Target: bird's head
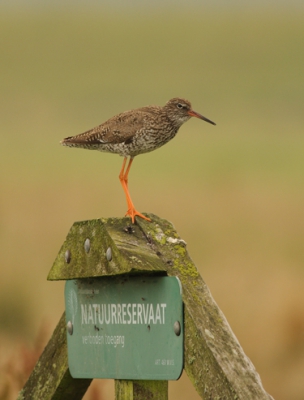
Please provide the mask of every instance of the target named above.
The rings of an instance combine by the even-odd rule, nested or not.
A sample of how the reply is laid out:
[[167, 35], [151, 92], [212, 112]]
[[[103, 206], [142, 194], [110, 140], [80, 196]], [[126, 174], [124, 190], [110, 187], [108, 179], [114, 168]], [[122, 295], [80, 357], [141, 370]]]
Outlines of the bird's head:
[[216, 125], [215, 123], [196, 112], [192, 108], [191, 103], [187, 100], [180, 98], [173, 98], [166, 103], [164, 107], [165, 110], [170, 119], [178, 125], [181, 126], [184, 122], [188, 121], [191, 117], [195, 117], [203, 120], [211, 124]]

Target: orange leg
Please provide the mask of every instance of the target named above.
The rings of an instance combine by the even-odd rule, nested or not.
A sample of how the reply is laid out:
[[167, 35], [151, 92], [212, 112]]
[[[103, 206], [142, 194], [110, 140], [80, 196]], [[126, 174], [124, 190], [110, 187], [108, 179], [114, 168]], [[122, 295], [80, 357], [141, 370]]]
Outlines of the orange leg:
[[127, 157], [124, 157], [123, 163], [119, 176], [120, 181], [126, 196], [127, 203], [128, 209], [127, 213], [124, 215], [128, 215], [132, 218], [132, 223], [134, 223], [135, 216], [138, 216], [148, 221], [152, 221], [137, 211], [136, 210], [133, 203], [129, 193], [128, 186], [128, 176], [133, 160], [132, 156], [125, 171], [126, 160], [127, 162]]

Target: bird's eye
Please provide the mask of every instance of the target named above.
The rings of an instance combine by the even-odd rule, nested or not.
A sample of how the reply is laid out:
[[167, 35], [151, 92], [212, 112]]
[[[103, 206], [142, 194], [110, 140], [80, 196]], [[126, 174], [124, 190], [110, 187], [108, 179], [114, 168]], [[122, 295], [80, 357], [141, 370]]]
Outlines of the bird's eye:
[[181, 109], [183, 108], [183, 105], [180, 103], [178, 103], [177, 106], [180, 110]]

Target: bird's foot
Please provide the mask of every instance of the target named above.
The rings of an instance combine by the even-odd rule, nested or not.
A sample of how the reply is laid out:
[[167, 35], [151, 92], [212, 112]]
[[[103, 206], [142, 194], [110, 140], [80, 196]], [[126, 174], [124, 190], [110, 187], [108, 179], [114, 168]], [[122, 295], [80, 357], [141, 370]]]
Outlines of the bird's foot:
[[140, 213], [133, 207], [134, 208], [129, 208], [126, 214], [124, 215], [126, 216], [130, 216], [132, 220], [133, 225], [134, 223], [135, 217], [137, 216], [148, 221], [151, 221], [151, 219], [147, 217]]

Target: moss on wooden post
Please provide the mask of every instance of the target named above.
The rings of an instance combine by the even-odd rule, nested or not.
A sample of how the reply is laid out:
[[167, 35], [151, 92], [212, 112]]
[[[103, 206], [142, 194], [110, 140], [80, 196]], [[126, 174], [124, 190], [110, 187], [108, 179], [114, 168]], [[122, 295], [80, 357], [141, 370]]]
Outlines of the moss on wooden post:
[[[180, 238], [172, 224], [152, 214], [147, 214], [151, 222], [136, 218], [136, 225], [130, 225], [129, 218], [113, 218], [79, 222], [73, 224], [49, 274], [48, 279], [55, 280], [79, 279], [93, 277], [143, 273], [176, 276], [180, 279], [183, 291], [184, 313], [184, 368], [197, 391], [203, 399], [249, 400], [253, 399], [268, 400], [272, 398], [263, 388], [260, 378], [253, 365], [244, 352], [232, 331], [224, 315], [218, 307], [205, 283], [187, 252], [185, 241]], [[71, 386], [80, 385], [83, 389], [89, 385], [89, 381], [83, 382], [83, 386], [69, 376], [67, 365], [65, 326], [63, 319], [56, 329], [60, 329], [59, 342], [65, 344], [62, 348], [64, 356], [56, 358], [56, 368], [53, 369], [54, 355], [48, 351], [39, 361], [26, 386], [20, 394], [19, 399], [46, 399], [50, 398], [71, 399], [81, 398], [66, 395], [62, 397], [49, 397], [42, 395], [34, 397], [26, 397], [29, 389], [36, 385], [38, 393], [41, 388], [41, 377], [47, 368], [66, 388], [65, 379]], [[116, 389], [116, 400], [155, 399], [165, 399], [167, 381], [126, 381], [118, 380], [115, 385]], [[155, 397], [140, 397], [144, 390]], [[52, 338], [54, 347], [56, 340]], [[89, 251], [84, 244], [89, 245]], [[160, 397], [154, 396], [158, 393]], [[59, 388], [56, 393], [60, 393]]]
[[67, 351], [66, 328], [65, 314], [64, 312], [51, 338], [24, 387], [18, 396], [17, 400], [60, 400], [69, 399], [77, 400], [82, 398], [90, 384], [92, 379], [73, 379], [69, 372], [68, 366]]
[[168, 381], [143, 381], [115, 380], [115, 400], [168, 400]]

